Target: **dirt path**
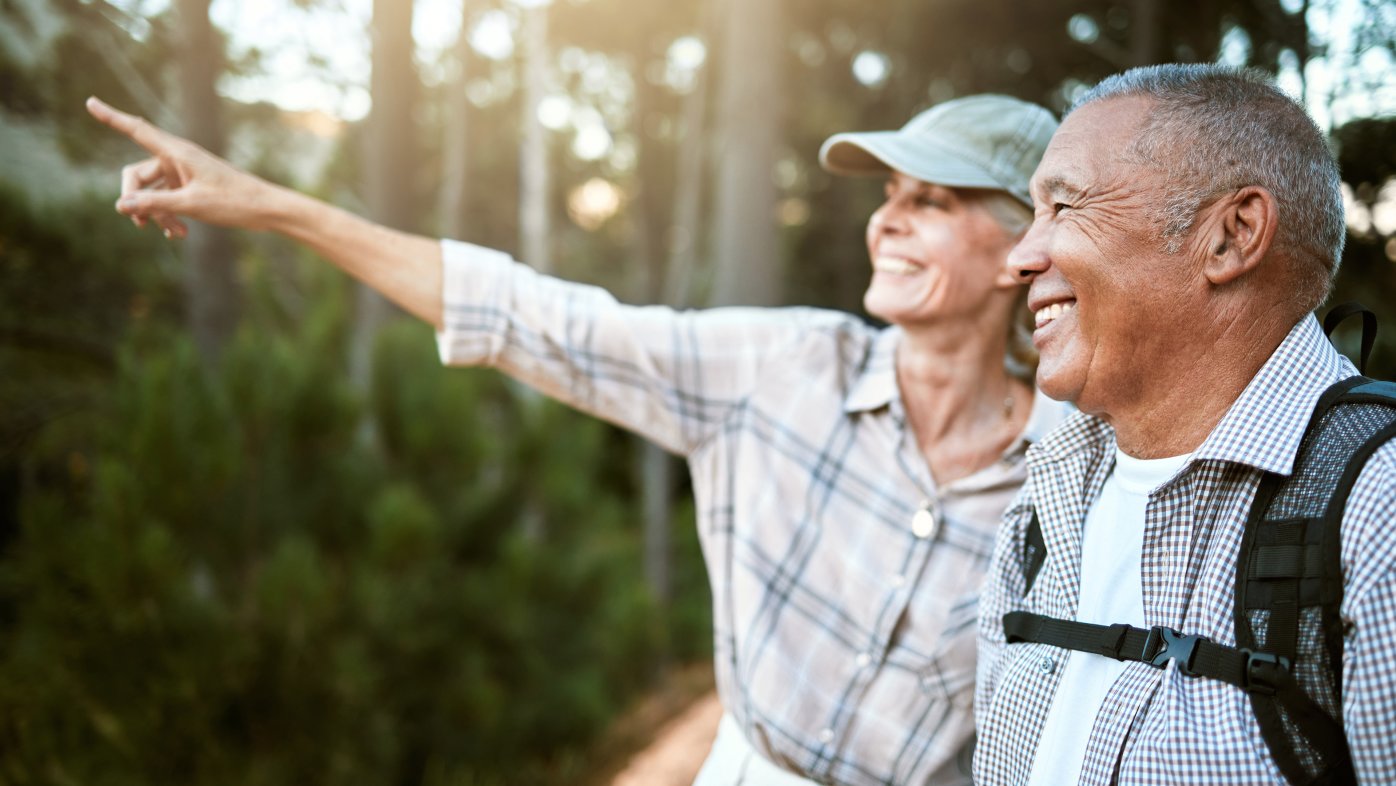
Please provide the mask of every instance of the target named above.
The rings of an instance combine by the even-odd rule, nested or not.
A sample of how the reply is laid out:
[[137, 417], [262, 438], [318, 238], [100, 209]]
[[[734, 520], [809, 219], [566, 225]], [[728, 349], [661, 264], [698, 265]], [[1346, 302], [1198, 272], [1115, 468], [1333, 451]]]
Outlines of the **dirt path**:
[[709, 692], [699, 698], [683, 712], [657, 729], [651, 744], [633, 756], [625, 767], [611, 782], [611, 786], [690, 786], [711, 747], [722, 710], [715, 693]]

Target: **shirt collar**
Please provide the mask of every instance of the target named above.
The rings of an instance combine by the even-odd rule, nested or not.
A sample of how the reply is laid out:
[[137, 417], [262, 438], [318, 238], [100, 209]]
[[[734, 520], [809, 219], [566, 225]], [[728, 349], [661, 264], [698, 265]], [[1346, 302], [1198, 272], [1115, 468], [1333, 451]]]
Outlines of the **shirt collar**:
[[844, 400], [843, 408], [846, 415], [873, 411], [900, 402], [895, 373], [895, 350], [902, 331], [894, 326], [880, 331], [875, 337], [865, 362]]
[[[1193, 455], [1193, 461], [1216, 460], [1240, 463], [1284, 475], [1290, 474], [1303, 434], [1318, 398], [1329, 385], [1356, 373], [1356, 368], [1332, 346], [1312, 314], [1299, 320]], [[1114, 429], [1097, 417], [1075, 412], [1064, 424], [1030, 449], [1030, 460], [1054, 462], [1085, 448], [1114, 450]]]
[[1082, 450], [1093, 449], [1113, 452], [1115, 446], [1113, 429], [1100, 418], [1073, 409], [1060, 426], [1052, 430], [1029, 448], [1027, 453], [1030, 464], [1060, 461]]
[[[864, 365], [845, 398], [843, 407], [846, 415], [872, 411], [889, 406], [900, 417], [901, 399], [895, 372], [895, 351], [902, 332], [894, 326], [881, 331], [875, 339]], [[1031, 413], [1020, 436], [1021, 441], [1031, 444], [1042, 439], [1075, 410], [1072, 405], [1049, 398], [1039, 391], [1034, 391]]]
[[1313, 315], [1307, 315], [1296, 324], [1195, 453], [1196, 460], [1213, 459], [1247, 464], [1261, 470], [1286, 475], [1291, 473], [1300, 442], [1317, 400], [1330, 384], [1358, 373], [1353, 364], [1333, 347]]

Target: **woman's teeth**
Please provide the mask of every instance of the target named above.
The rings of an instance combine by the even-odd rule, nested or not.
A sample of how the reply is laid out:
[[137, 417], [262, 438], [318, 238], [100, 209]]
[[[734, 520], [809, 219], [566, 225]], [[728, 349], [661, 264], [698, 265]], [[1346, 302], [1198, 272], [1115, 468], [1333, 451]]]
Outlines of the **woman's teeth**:
[[1070, 302], [1060, 302], [1051, 304], [1040, 309], [1035, 312], [1035, 326], [1039, 328], [1044, 326], [1055, 320], [1065, 314], [1074, 310], [1076, 305], [1074, 301]]
[[913, 274], [921, 270], [921, 266], [900, 258], [883, 256], [879, 256], [873, 260], [874, 271], [899, 275], [908, 275]]

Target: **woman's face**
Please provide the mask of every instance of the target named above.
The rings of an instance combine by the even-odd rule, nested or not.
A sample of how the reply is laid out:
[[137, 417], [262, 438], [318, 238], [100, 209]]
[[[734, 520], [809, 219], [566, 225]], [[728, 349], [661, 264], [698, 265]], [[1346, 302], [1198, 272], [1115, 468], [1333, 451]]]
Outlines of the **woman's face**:
[[1017, 240], [969, 193], [928, 183], [896, 171], [887, 180], [885, 202], [870, 218], [867, 229], [867, 244], [874, 274], [863, 299], [866, 310], [877, 318], [906, 327], [928, 324], [943, 320], [982, 317], [989, 299], [1006, 292], [1011, 296], [1018, 286], [1005, 265], [1006, 256]]

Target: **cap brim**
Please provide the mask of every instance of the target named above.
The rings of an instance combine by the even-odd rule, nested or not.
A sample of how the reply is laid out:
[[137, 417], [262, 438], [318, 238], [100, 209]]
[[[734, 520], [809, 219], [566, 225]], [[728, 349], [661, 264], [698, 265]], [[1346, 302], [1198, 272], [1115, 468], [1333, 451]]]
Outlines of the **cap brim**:
[[819, 158], [821, 165], [829, 172], [840, 175], [875, 176], [895, 170], [927, 182], [956, 187], [1008, 190], [979, 167], [964, 161], [951, 150], [922, 139], [911, 141], [896, 131], [842, 133], [830, 137], [821, 148]]

